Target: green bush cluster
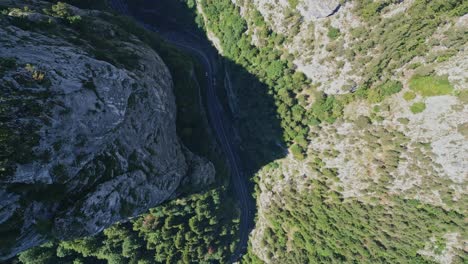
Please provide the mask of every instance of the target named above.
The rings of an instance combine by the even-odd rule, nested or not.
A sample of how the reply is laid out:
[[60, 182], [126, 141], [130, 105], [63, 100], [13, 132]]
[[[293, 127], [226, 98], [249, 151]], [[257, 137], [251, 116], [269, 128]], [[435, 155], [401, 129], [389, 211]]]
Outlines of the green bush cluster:
[[304, 153], [304, 149], [300, 146], [297, 144], [295, 144], [291, 146], [291, 152], [295, 158], [299, 160], [303, 160], [305, 158]]
[[68, 23], [73, 24], [79, 24], [81, 21], [81, 16], [72, 14], [69, 8], [66, 3], [61, 2], [57, 2], [57, 4], [51, 6], [51, 9], [44, 9], [45, 13], [51, 15], [55, 17], [61, 18], [67, 21]]
[[468, 104], [468, 91], [466, 88], [465, 90], [457, 91], [457, 96], [462, 103], [467, 104]]
[[368, 90], [367, 98], [369, 102], [373, 103], [377, 103], [381, 102], [385, 98], [393, 94], [400, 92], [403, 87], [402, 83], [398, 81], [387, 81], [387, 82], [372, 89]]

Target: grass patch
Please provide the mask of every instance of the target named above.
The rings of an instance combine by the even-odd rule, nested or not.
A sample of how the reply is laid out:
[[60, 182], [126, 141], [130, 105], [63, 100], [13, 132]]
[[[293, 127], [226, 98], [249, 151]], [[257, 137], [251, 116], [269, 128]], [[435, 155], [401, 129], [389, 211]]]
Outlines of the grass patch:
[[416, 94], [414, 92], [408, 91], [409, 92], [405, 92], [403, 96], [403, 97], [406, 101], [410, 101], [416, 98]]
[[442, 76], [426, 76], [414, 75], [410, 80], [410, 88], [414, 91], [424, 96], [433, 96], [446, 95], [452, 93], [454, 87], [450, 83], [446, 75]]
[[426, 104], [423, 102], [416, 102], [418, 103], [414, 103], [410, 108], [411, 112], [415, 114], [423, 112], [426, 108]]

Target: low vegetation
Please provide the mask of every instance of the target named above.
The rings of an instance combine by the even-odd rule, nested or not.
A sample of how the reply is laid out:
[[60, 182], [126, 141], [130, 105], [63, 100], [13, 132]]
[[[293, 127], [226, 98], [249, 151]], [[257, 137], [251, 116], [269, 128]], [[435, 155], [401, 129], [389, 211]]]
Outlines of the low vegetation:
[[303, 160], [304, 158], [304, 149], [300, 146], [296, 144], [295, 144], [291, 146], [291, 152], [295, 158], [299, 160]]
[[81, 22], [81, 17], [77, 15], [73, 15], [66, 4], [62, 2], [58, 2], [57, 4], [53, 5], [52, 5], [50, 10], [46, 9], [45, 10], [46, 14], [59, 18], [65, 19], [68, 23], [73, 24], [77, 24]]
[[288, 2], [291, 8], [294, 9], [296, 8], [299, 3], [299, 0], [288, 0]]
[[409, 84], [411, 89], [421, 95], [426, 97], [433, 96], [445, 95], [453, 93], [453, 87], [450, 83], [447, 76], [426, 76], [414, 75], [410, 80]]
[[328, 31], [327, 36], [332, 40], [333, 40], [337, 39], [340, 35], [341, 33], [339, 29], [331, 26], [328, 29]]
[[387, 81], [387, 82], [374, 88], [369, 90], [367, 96], [367, 100], [372, 103], [376, 103], [380, 102], [384, 99], [389, 96], [397, 93], [401, 91], [403, 87], [402, 83], [398, 81]]
[[403, 97], [406, 101], [410, 101], [416, 98], [416, 94], [414, 92], [408, 91], [409, 92], [405, 92], [403, 95]]
[[417, 102], [413, 104], [412, 104], [410, 108], [411, 112], [415, 114], [423, 112], [426, 108], [426, 104], [423, 102]]

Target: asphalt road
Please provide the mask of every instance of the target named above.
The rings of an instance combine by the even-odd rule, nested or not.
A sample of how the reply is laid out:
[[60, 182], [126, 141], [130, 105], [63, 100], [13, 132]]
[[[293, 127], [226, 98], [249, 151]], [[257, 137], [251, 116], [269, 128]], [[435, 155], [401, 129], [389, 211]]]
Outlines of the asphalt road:
[[246, 252], [249, 233], [252, 227], [254, 207], [254, 203], [248, 189], [248, 180], [243, 171], [237, 147], [234, 138], [234, 129], [226, 115], [217, 96], [215, 83], [217, 62], [217, 55], [210, 46], [196, 35], [190, 32], [165, 31], [139, 21], [138, 17], [132, 15], [123, 0], [111, 0], [112, 7], [120, 13], [133, 17], [149, 30], [159, 33], [166, 41], [195, 56], [203, 66], [206, 72], [207, 83], [206, 92], [207, 106], [210, 124], [221, 147], [226, 157], [230, 170], [232, 183], [238, 200], [241, 213], [239, 229], [239, 242], [237, 248], [231, 258], [231, 262], [238, 260], [242, 254]]

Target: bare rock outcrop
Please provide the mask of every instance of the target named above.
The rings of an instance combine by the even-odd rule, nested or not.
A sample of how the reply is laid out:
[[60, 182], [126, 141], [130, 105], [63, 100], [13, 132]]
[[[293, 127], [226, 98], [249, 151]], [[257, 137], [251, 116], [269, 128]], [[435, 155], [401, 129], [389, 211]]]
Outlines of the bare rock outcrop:
[[303, 17], [308, 21], [315, 19], [322, 18], [329, 16], [336, 12], [340, 7], [340, 2], [337, 0], [329, 0], [325, 1], [321, 0], [302, 0], [297, 7]]

